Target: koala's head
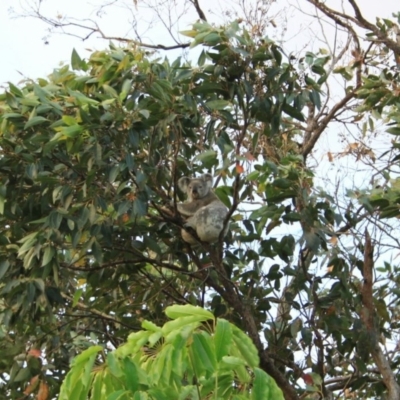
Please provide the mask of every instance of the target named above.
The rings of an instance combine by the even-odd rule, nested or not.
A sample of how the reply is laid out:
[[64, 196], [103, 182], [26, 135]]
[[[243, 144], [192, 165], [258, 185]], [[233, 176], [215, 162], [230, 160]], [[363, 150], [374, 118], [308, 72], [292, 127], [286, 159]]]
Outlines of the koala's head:
[[212, 187], [212, 183], [213, 179], [211, 174], [205, 174], [198, 178], [193, 178], [183, 177], [178, 180], [178, 185], [181, 190], [187, 194], [189, 200], [201, 199], [208, 195]]

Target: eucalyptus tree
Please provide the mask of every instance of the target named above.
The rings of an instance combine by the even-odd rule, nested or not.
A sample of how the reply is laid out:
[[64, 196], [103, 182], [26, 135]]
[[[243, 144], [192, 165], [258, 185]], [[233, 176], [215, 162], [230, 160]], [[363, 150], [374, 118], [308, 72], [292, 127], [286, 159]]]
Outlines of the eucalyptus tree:
[[[318, 1], [311, 2], [349, 36], [341, 49], [323, 49], [295, 57], [241, 20], [217, 27], [202, 20], [181, 34], [188, 38], [185, 48], [200, 48], [196, 62], [159, 58], [133, 41], [123, 46], [112, 44], [108, 50], [94, 52], [87, 61], [73, 51], [70, 66], [58, 68], [46, 78], [10, 86], [0, 97], [1, 183], [0, 191], [1, 233], [1, 350], [2, 394], [12, 398], [37, 395], [44, 399], [56, 395], [74, 356], [93, 345], [104, 345], [104, 355], [123, 344], [130, 333], [138, 331], [150, 321], [159, 326], [165, 323], [164, 309], [174, 304], [202, 306], [246, 332], [256, 347], [261, 369], [274, 379], [286, 398], [367, 398], [388, 393], [388, 398], [398, 399], [398, 360], [394, 345], [382, 348], [383, 338], [394, 341], [398, 328], [396, 264], [380, 249], [394, 250], [397, 238], [384, 218], [398, 217], [396, 181], [398, 118], [396, 57], [400, 54], [395, 37], [399, 17], [368, 23], [354, 1], [350, 1], [356, 16], [333, 10]], [[189, 245], [179, 237], [184, 221], [175, 208], [183, 198], [176, 189], [179, 177], [210, 172], [216, 179], [215, 192], [229, 210], [230, 233], [216, 244]], [[319, 187], [317, 156], [321, 154], [320, 141], [341, 125], [348, 129], [348, 147], [340, 153], [328, 152], [328, 162], [339, 162], [341, 157], [354, 155], [357, 165], [366, 162], [369, 185], [364, 183], [340, 198], [334, 185]], [[366, 144], [387, 121], [392, 124], [382, 142], [382, 150], [369, 148]], [[343, 90], [332, 91], [336, 81], [344, 82]], [[374, 263], [380, 268], [375, 283], [373, 277]], [[366, 40], [357, 32], [360, 27], [367, 31]]]

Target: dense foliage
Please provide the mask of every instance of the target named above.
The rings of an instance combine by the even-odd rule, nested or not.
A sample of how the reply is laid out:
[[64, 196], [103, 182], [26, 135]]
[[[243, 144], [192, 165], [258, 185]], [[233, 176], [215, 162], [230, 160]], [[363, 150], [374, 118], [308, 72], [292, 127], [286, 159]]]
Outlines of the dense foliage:
[[[40, 400], [56, 396], [73, 357], [94, 344], [103, 345], [111, 360], [120, 350], [111, 351], [126, 341], [128, 335], [141, 329], [143, 320], [159, 326], [165, 323], [164, 309], [173, 304], [189, 304], [204, 307], [245, 331], [256, 346], [261, 369], [273, 377], [287, 399], [298, 399], [303, 393], [311, 398], [344, 394], [364, 398], [381, 395], [390, 386], [374, 357], [379, 337], [393, 338], [399, 328], [397, 265], [386, 260], [380, 264], [379, 286], [365, 274], [373, 268], [371, 238], [358, 228], [372, 225], [377, 238], [381, 235], [379, 218], [398, 216], [398, 184], [395, 179], [398, 159], [388, 153], [399, 148], [395, 138], [382, 154], [389, 154], [382, 186], [353, 191], [345, 209], [330, 188], [315, 188], [313, 164], [307, 161], [323, 131], [346, 110], [356, 121], [367, 120], [365, 131], [374, 129], [374, 120], [392, 121], [391, 134], [399, 134], [398, 94], [392, 92], [399, 79], [397, 69], [374, 64], [378, 74], [362, 73], [360, 62], [335, 71], [351, 82], [342, 99], [327, 112], [323, 89], [332, 71], [327, 66], [331, 58], [327, 52], [309, 53], [298, 62], [288, 59], [272, 40], [254, 38], [236, 22], [218, 29], [202, 21], [183, 33], [203, 48], [196, 64], [158, 59], [136, 46], [120, 47], [111, 45], [109, 50], [94, 52], [88, 61], [73, 52], [70, 66], [55, 69], [49, 78], [10, 87], [0, 98], [0, 216], [1, 336], [0, 347], [1, 395], [12, 399], [37, 393]], [[222, 243], [190, 247], [179, 237], [183, 221], [173, 204], [184, 199], [177, 189], [177, 179], [206, 172], [214, 173], [217, 194], [230, 210], [230, 232]], [[389, 350], [389, 367], [397, 374], [400, 359]], [[95, 353], [90, 350], [76, 359], [95, 361]], [[377, 26], [384, 32], [391, 28], [389, 21]], [[351, 100], [360, 108], [345, 109]]]
[[149, 321], [144, 321], [142, 325], [145, 329], [130, 335], [127, 343], [107, 355], [106, 364], [102, 367], [97, 367], [89, 374], [95, 361], [97, 353], [102, 350], [101, 346], [91, 347], [74, 359], [73, 365], [62, 386], [59, 399], [64, 400], [89, 398], [94, 400], [111, 399], [132, 399], [137, 400], [154, 399], [158, 400], [181, 399], [196, 399], [211, 398], [241, 400], [251, 399], [258, 400], [283, 400], [282, 393], [273, 380], [263, 371], [257, 367], [259, 362], [257, 351], [253, 343], [244, 333], [224, 319], [215, 319], [212, 313], [197, 307], [187, 306], [171, 306], [166, 309], [166, 315], [173, 319], [160, 327]]

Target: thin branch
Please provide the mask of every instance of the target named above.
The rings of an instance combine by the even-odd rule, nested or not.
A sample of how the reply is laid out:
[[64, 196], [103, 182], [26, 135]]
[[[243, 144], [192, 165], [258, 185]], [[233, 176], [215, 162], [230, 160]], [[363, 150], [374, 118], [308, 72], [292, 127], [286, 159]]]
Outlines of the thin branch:
[[207, 21], [206, 17], [199, 4], [198, 0], [190, 0], [190, 1], [194, 6], [201, 20], [202, 19], [203, 21]]
[[[63, 30], [63, 34], [79, 38], [83, 41], [87, 40], [91, 36], [96, 33], [98, 33], [102, 39], [111, 40], [132, 44], [141, 47], [153, 49], [164, 50], [184, 49], [190, 46], [190, 42], [168, 46], [160, 44], [151, 44], [142, 42], [138, 40], [115, 36], [109, 36], [102, 31], [98, 24], [94, 21], [90, 19], [86, 19], [82, 21], [88, 21], [95, 26], [86, 25], [81, 23], [74, 22], [70, 20], [67, 22], [62, 22], [46, 17], [41, 14], [39, 9], [32, 9], [32, 15], [27, 15], [41, 20], [54, 28], [61, 29]], [[64, 30], [64, 29], [69, 27], [73, 27], [85, 30], [91, 32], [83, 37], [77, 34], [73, 34]]]
[[[116, 318], [97, 310], [92, 308], [89, 306], [80, 302], [77, 302], [76, 305], [79, 309], [87, 311], [102, 318], [112, 322], [120, 324], [131, 329], [135, 329], [133, 327]], [[65, 299], [72, 303], [74, 302], [73, 298], [62, 292], [59, 294]]]
[[323, 3], [318, 0], [307, 0], [329, 17], [335, 20], [340, 18], [342, 23], [344, 23], [344, 20], [351, 22], [362, 28], [370, 31], [376, 36], [378, 40], [373, 40], [371, 41], [379, 42], [384, 44], [396, 54], [400, 56], [400, 45], [397, 41], [390, 39], [386, 33], [381, 31], [378, 27], [365, 19], [361, 13], [359, 8], [355, 0], [348, 0], [353, 9], [355, 13], [355, 17], [339, 12], [328, 7]]
[[365, 234], [365, 240], [363, 274], [363, 284], [361, 290], [361, 295], [363, 306], [361, 313], [361, 319], [367, 331], [370, 342], [370, 352], [382, 376], [385, 385], [388, 391], [388, 400], [400, 400], [400, 388], [387, 358], [384, 354], [379, 344], [379, 333], [375, 326], [375, 320], [376, 316], [373, 297], [373, 269], [374, 265], [373, 256], [373, 248], [370, 235], [366, 229]]
[[210, 256], [216, 269], [225, 279], [223, 279], [223, 287], [215, 283], [210, 274], [207, 283], [217, 291], [221, 296], [235, 311], [242, 318], [245, 329], [255, 345], [260, 355], [260, 364], [261, 368], [274, 378], [284, 394], [286, 400], [298, 400], [297, 394], [294, 388], [289, 382], [285, 376], [274, 363], [270, 357], [268, 352], [261, 341], [258, 328], [250, 306], [243, 300], [234, 283], [227, 278], [225, 269], [220, 260], [214, 255], [216, 254], [210, 251]]
[[[310, 153], [314, 147], [318, 140], [321, 135], [332, 119], [335, 118], [337, 112], [341, 111], [348, 102], [355, 97], [357, 88], [347, 93], [345, 97], [333, 106], [329, 113], [320, 121], [319, 120], [318, 125], [314, 130], [310, 138], [307, 142], [303, 144], [302, 154], [305, 159]], [[315, 126], [317, 125], [317, 121], [315, 121]]]

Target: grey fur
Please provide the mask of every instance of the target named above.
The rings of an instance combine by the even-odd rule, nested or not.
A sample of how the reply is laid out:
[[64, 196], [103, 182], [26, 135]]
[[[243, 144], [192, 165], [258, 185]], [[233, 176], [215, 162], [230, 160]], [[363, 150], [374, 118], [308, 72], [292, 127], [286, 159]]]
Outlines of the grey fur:
[[[205, 242], [212, 243], [217, 242], [224, 225], [224, 221], [228, 211], [226, 207], [212, 191], [212, 175], [205, 174], [198, 178], [193, 178], [183, 177], [179, 179], [178, 184], [180, 189], [186, 193], [188, 198], [186, 202], [177, 204], [177, 209], [183, 216], [188, 217], [185, 226], [193, 228], [196, 232], [200, 240]], [[197, 240], [184, 229], [181, 232], [183, 240], [191, 244], [197, 244]], [[228, 229], [227, 225], [224, 234], [225, 235]]]

